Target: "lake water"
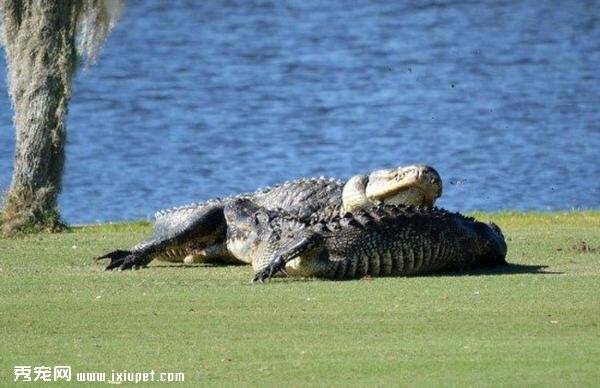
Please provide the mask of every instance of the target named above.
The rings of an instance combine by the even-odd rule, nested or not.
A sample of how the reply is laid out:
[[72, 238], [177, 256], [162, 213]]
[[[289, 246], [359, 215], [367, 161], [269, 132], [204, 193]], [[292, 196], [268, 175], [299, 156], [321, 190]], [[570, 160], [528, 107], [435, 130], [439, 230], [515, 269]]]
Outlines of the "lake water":
[[[68, 126], [67, 165], [61, 207], [65, 220], [73, 223], [150, 218], [157, 209], [239, 192], [303, 176], [347, 176], [374, 169], [418, 162], [435, 166], [445, 180], [445, 192], [440, 205], [453, 210], [546, 210], [600, 207], [600, 1], [407, 2], [409, 1], [324, 1], [130, 2], [96, 66], [77, 75]], [[6, 90], [5, 61], [3, 55], [0, 64], [0, 190], [9, 186], [14, 145], [11, 108]]]

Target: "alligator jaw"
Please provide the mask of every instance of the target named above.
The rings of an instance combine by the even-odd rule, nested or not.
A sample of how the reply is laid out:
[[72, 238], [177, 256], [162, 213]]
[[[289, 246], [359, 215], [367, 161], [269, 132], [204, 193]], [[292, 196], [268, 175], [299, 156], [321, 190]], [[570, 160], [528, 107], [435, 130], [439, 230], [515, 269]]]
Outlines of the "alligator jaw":
[[342, 212], [352, 212], [355, 210], [367, 208], [372, 205], [368, 198], [366, 197], [365, 192], [369, 177], [362, 175], [357, 175], [350, 178], [343, 187], [342, 198]]
[[422, 165], [416, 165], [405, 167], [374, 171], [369, 176], [365, 191], [366, 197], [370, 202], [375, 203], [382, 202], [389, 204], [422, 205], [432, 206], [442, 193], [442, 181], [437, 171], [433, 167]]

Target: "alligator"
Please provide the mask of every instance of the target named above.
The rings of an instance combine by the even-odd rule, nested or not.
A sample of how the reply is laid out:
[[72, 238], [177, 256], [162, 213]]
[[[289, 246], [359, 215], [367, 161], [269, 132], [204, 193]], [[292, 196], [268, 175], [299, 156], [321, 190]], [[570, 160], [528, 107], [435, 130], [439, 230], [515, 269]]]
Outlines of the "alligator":
[[199, 262], [228, 263], [245, 263], [228, 249], [227, 239], [228, 223], [224, 214], [225, 207], [240, 200], [247, 200], [264, 209], [282, 211], [306, 223], [310, 223], [316, 220], [328, 220], [342, 214], [382, 203], [433, 206], [435, 201], [442, 193], [442, 181], [436, 170], [431, 167], [422, 165], [408, 166], [374, 171], [367, 175], [355, 175], [346, 182], [332, 178], [313, 178], [290, 181], [273, 187], [269, 187], [253, 192], [184, 206], [159, 212], [155, 214], [156, 219], [152, 235], [129, 250], [115, 250], [96, 259], [111, 259], [106, 270], [119, 269], [123, 270], [144, 267], [154, 259], [173, 262], [183, 262], [189, 264]]
[[493, 266], [506, 265], [507, 246], [501, 230], [495, 223], [486, 224], [464, 216], [437, 208], [418, 207], [399, 205], [380, 205], [337, 216], [332, 219], [309, 223], [287, 213], [260, 208], [256, 204], [243, 198], [226, 205], [225, 216], [229, 224], [234, 226], [228, 232], [228, 244], [242, 260], [252, 264], [255, 272], [254, 281], [262, 282], [279, 273], [295, 276], [335, 279], [349, 279], [382, 276], [410, 276], [450, 270], [458, 270], [474, 266]]

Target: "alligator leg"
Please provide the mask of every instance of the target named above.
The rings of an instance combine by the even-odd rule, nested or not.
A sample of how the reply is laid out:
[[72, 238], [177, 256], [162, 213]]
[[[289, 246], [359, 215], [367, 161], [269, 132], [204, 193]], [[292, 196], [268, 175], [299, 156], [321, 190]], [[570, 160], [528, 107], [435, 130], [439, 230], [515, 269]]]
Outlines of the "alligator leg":
[[[118, 269], [123, 270], [144, 267], [154, 259], [176, 262], [183, 262], [187, 256], [193, 256], [189, 259], [194, 260], [195, 253], [202, 257], [201, 250], [212, 244], [217, 244], [225, 238], [226, 228], [223, 212], [223, 203], [216, 201], [199, 207], [187, 208], [162, 215], [155, 222], [153, 233], [148, 239], [141, 242], [128, 251], [118, 249], [97, 259], [111, 259], [106, 270]], [[209, 255], [217, 254], [210, 251]]]
[[270, 279], [279, 272], [287, 273], [285, 271], [286, 264], [296, 258], [303, 256], [311, 256], [317, 252], [321, 245], [321, 237], [316, 234], [313, 233], [295, 238], [283, 245], [278, 251], [273, 254], [272, 259], [267, 266], [262, 269], [257, 271], [253, 279], [253, 282], [263, 282]]

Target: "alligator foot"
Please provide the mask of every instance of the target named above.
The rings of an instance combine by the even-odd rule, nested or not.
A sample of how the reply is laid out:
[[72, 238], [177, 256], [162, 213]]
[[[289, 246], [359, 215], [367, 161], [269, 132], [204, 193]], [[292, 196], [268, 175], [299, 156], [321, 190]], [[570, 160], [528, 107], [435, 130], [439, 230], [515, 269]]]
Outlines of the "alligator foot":
[[117, 250], [95, 259], [96, 260], [110, 259], [110, 262], [105, 269], [107, 271], [116, 269], [123, 270], [132, 269], [136, 269], [147, 266], [143, 261], [142, 257], [130, 251]]
[[279, 272], [282, 272], [287, 275], [285, 270], [286, 262], [282, 256], [278, 256], [270, 262], [268, 266], [261, 270], [256, 273], [253, 279], [253, 282], [258, 282], [262, 283], [271, 279], [275, 275]]
[[262, 282], [268, 280], [279, 272], [283, 272], [286, 276], [285, 268], [286, 264], [292, 260], [317, 248], [319, 248], [322, 241], [320, 236], [312, 232], [306, 234], [292, 240], [284, 244], [273, 256], [274, 257], [265, 268], [257, 272], [252, 282]]

